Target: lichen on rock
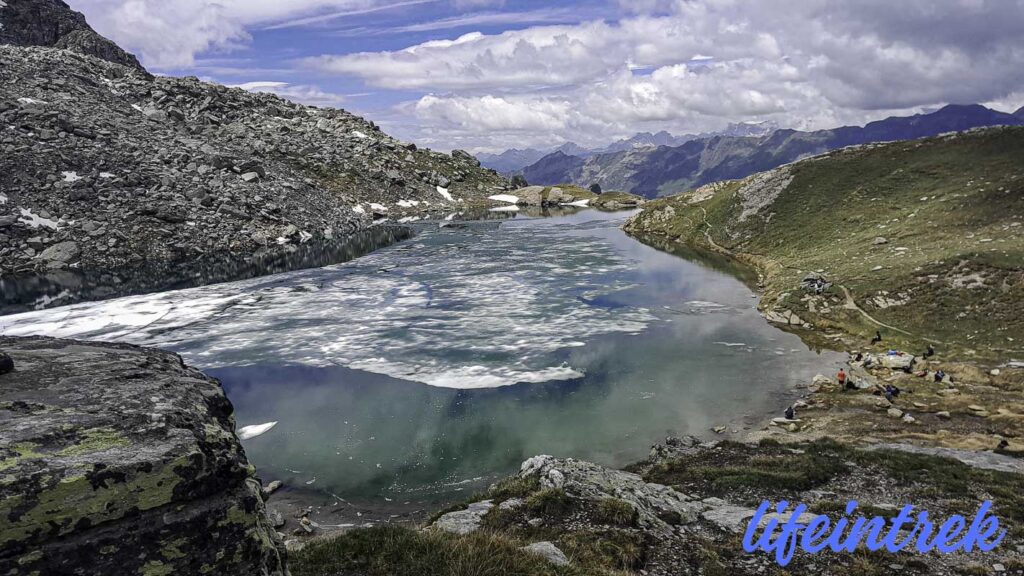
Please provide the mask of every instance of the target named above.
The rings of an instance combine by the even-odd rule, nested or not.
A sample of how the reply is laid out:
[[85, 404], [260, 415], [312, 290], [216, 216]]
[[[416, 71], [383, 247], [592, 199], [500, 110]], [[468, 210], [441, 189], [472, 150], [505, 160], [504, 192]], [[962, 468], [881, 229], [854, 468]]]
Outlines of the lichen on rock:
[[0, 347], [13, 358], [16, 369], [0, 378], [0, 573], [66, 574], [87, 565], [95, 573], [126, 574], [286, 574], [283, 548], [265, 515], [261, 487], [235, 435], [232, 408], [218, 382], [184, 365], [177, 355], [130, 346], [35, 338], [0, 338]]

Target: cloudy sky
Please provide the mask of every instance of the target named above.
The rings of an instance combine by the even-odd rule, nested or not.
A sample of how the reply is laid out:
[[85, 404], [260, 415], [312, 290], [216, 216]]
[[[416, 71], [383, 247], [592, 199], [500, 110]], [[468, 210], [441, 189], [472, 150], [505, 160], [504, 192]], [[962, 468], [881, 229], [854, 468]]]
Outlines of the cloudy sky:
[[1024, 103], [1024, 0], [574, 0], [566, 2], [527, 0], [68, 0], [97, 30], [133, 52], [154, 72], [196, 77], [273, 92], [309, 104], [339, 106], [374, 120], [395, 136], [440, 149], [463, 148], [480, 151], [552, 146], [567, 141], [596, 146], [641, 131], [665, 130], [679, 134], [718, 130], [733, 122], [773, 121], [781, 126], [808, 129], [857, 124], [891, 115], [930, 110], [944, 104], [981, 102], [1010, 112]]

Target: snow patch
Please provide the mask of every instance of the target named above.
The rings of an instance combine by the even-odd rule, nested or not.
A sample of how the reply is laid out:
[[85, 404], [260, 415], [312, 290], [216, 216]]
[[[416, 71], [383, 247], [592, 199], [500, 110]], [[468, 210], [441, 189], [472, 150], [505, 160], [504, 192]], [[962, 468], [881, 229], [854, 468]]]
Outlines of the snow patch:
[[437, 185], [437, 192], [445, 199], [450, 202], [454, 200], [448, 189]]
[[366, 134], [362, 132], [357, 130], [354, 130], [350, 133], [354, 136], [361, 139], [365, 139], [369, 137]]
[[420, 203], [419, 201], [407, 200], [401, 200], [397, 202], [398, 206], [405, 208], [410, 208], [418, 206]]
[[22, 218], [19, 218], [19, 221], [34, 229], [42, 227], [48, 228], [54, 230], [58, 230], [58, 223], [54, 220], [42, 218], [29, 210], [22, 208], [20, 211]]
[[387, 207], [377, 203], [370, 203], [370, 208], [375, 211], [381, 212], [385, 212], [388, 210]]
[[4, 205], [8, 202], [8, 198], [5, 194], [1, 193], [0, 194], [0, 205]]
[[107, 179], [115, 178], [115, 175], [111, 173], [107, 172], [102, 172], [98, 174], [100, 178]]
[[38, 104], [44, 104], [42, 105], [48, 104], [48, 102], [41, 100], [31, 98], [27, 97], [18, 98], [18, 102], [25, 105]]
[[516, 204], [519, 202], [519, 198], [517, 196], [505, 194], [499, 194], [487, 197], [491, 200]]
[[246, 426], [238, 430], [237, 434], [240, 440], [247, 440], [264, 434], [277, 425], [278, 421], [274, 421], [262, 424]]
[[74, 171], [63, 171], [62, 174], [64, 182], [71, 183], [84, 179]]
[[358, 214], [365, 214], [365, 209], [360, 205], [355, 205], [352, 209], [352, 211]]

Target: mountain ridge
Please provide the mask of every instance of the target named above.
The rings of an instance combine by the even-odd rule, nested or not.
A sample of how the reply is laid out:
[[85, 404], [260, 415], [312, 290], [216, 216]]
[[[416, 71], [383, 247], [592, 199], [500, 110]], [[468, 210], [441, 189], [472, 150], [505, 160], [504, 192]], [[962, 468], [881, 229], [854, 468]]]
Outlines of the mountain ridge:
[[388, 136], [376, 124], [341, 109], [305, 106], [267, 93], [253, 93], [188, 77], [154, 77], [89, 28], [83, 17], [58, 0], [12, 0], [0, 9], [6, 43], [0, 44], [0, 140], [0, 274], [71, 276], [68, 272], [134, 274], [139, 266], [194, 266], [203, 258], [246, 258], [261, 252], [312, 241], [328, 241], [369, 228], [378, 220], [428, 211], [452, 212], [488, 202], [487, 197], [510, 188], [509, 182], [461, 150], [443, 155]]
[[573, 142], [567, 142], [553, 148], [543, 148], [509, 149], [497, 154], [489, 153], [478, 154], [477, 158], [481, 160], [482, 165], [504, 174], [513, 175], [520, 173], [524, 168], [535, 163], [547, 155], [559, 152], [572, 156], [587, 158], [595, 155], [661, 146], [677, 146], [692, 140], [722, 135], [735, 136], [764, 136], [779, 128], [772, 122], [743, 122], [729, 124], [726, 128], [720, 131], [695, 134], [674, 135], [664, 130], [655, 133], [647, 132], [639, 132], [628, 138], [623, 138], [604, 146], [593, 148], [587, 148]]
[[144, 68], [135, 56], [99, 34], [89, 26], [83, 14], [72, 9], [63, 0], [0, 0], [0, 45], [7, 44], [18, 46], [37, 46], [67, 49], [85, 55], [93, 56], [143, 72]]
[[783, 128], [761, 137], [738, 137], [720, 136], [690, 141], [675, 147], [665, 146], [598, 155], [576, 160], [561, 157], [543, 158], [523, 169], [523, 175], [531, 184], [570, 183], [585, 186], [596, 183], [606, 190], [622, 190], [650, 198], [666, 195], [712, 182], [740, 178], [804, 158], [848, 146], [873, 142], [914, 139], [987, 126], [1024, 124], [1024, 118], [975, 105], [948, 105], [932, 113], [901, 117], [892, 117], [869, 123], [863, 127], [849, 126], [811, 132]]

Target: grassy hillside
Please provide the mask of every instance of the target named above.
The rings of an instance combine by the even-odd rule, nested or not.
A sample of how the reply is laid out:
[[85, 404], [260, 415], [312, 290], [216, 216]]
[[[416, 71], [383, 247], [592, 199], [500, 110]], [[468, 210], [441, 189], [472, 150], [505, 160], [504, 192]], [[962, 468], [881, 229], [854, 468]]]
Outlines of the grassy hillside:
[[[632, 234], [647, 239], [716, 247], [733, 253], [760, 269], [766, 294], [761, 304], [767, 309], [788, 310], [815, 326], [868, 338], [880, 327], [887, 340], [918, 350], [931, 340], [937, 347], [972, 357], [1024, 358], [1024, 128], [997, 128], [914, 141], [849, 148], [806, 160], [743, 180], [710, 185], [692, 192], [652, 202], [625, 227]], [[798, 287], [801, 280], [809, 271], [821, 271], [836, 285], [823, 296], [807, 294]], [[861, 310], [849, 303], [845, 290]]]

